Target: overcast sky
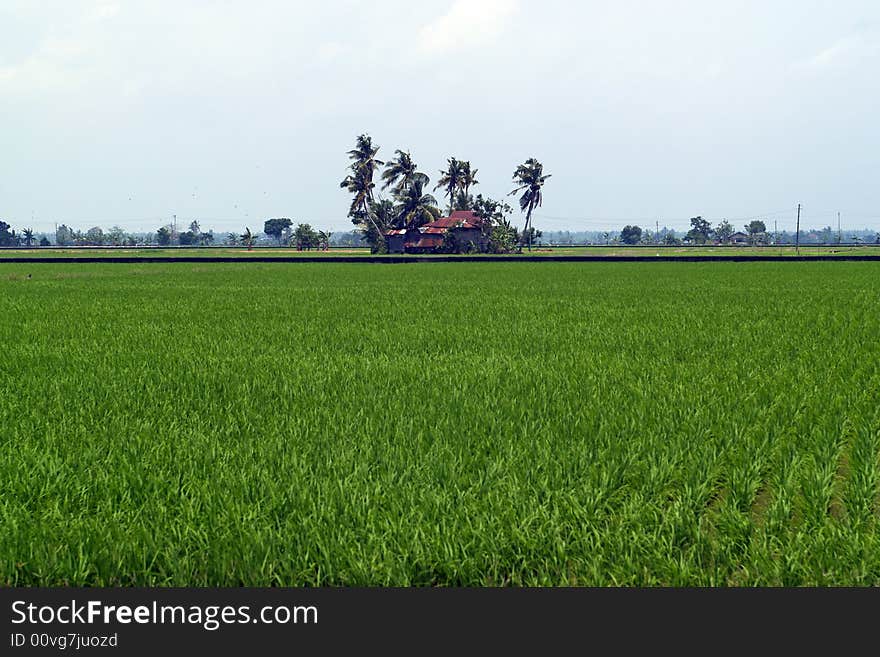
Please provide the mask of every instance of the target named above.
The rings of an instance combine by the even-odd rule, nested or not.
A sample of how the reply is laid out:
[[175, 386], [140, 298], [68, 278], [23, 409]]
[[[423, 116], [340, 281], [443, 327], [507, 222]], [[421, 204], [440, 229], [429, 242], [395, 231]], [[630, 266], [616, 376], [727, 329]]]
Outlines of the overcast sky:
[[657, 1], [491, 0], [366, 1], [0, 0], [0, 217], [18, 227], [51, 228], [55, 221], [81, 228], [118, 224], [132, 230], [154, 230], [176, 214], [183, 224], [194, 218], [219, 231], [261, 228], [265, 218], [283, 216], [333, 230], [349, 229], [347, 194], [339, 187], [355, 135], [368, 131], [387, 159], [397, 147], [407, 149], [433, 182], [449, 155], [468, 160], [479, 169], [477, 192], [498, 198], [510, 192], [512, 170], [528, 157], [537, 157], [551, 174], [536, 226], [548, 230], [620, 228], [626, 222], [683, 228], [691, 215], [742, 222], [758, 215], [792, 228], [797, 202], [803, 202], [805, 225], [835, 224], [841, 210], [844, 227], [880, 226], [880, 4], [875, 0], [671, 0]]

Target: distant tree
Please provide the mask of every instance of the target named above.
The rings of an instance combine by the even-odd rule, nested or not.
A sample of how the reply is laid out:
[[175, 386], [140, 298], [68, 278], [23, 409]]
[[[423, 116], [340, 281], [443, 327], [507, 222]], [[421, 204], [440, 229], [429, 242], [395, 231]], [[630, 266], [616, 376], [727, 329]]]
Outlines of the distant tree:
[[318, 233], [308, 224], [304, 224], [300, 223], [296, 228], [293, 235], [293, 238], [298, 249], [303, 250], [311, 250], [318, 242]]
[[199, 244], [199, 235], [190, 231], [186, 231], [178, 234], [178, 241], [179, 245], [184, 246], [191, 246]]
[[699, 244], [704, 244], [709, 241], [712, 234], [712, 228], [710, 223], [701, 216], [698, 216], [690, 219], [691, 229], [686, 236], [691, 242]]
[[0, 221], [0, 246], [17, 246], [19, 239], [14, 230], [11, 230], [11, 226], [7, 223], [1, 220]]
[[413, 179], [410, 184], [403, 188], [400, 193], [395, 196], [396, 204], [394, 208], [396, 226], [408, 229], [417, 228], [435, 220], [437, 213], [436, 209], [437, 201], [431, 194], [425, 192], [423, 188], [423, 181], [419, 179]]
[[373, 211], [374, 196], [373, 191], [375, 187], [373, 180], [376, 170], [385, 163], [375, 158], [380, 148], [373, 145], [371, 137], [365, 134], [357, 136], [355, 148], [348, 152], [349, 159], [353, 161], [349, 167], [350, 172], [339, 186], [349, 191], [352, 195], [352, 201], [349, 211], [349, 216], [354, 224], [361, 227], [374, 252], [386, 251], [384, 233], [384, 228], [377, 223]]
[[394, 208], [394, 202], [390, 199], [380, 199], [371, 203], [371, 213], [378, 226], [383, 229], [394, 227], [394, 223], [396, 216]]
[[356, 247], [362, 244], [363, 238], [363, 233], [360, 231], [346, 231], [339, 233], [334, 233], [331, 242], [332, 245], [337, 246]]
[[680, 242], [673, 232], [669, 232], [664, 236], [663, 243], [666, 245], [671, 246], [678, 245]]
[[475, 201], [473, 196], [462, 191], [459, 191], [456, 195], [454, 204], [453, 205], [453, 209], [462, 211], [473, 210]]
[[30, 228], [25, 228], [22, 233], [22, 239], [26, 247], [31, 247], [35, 241], [33, 230]]
[[722, 244], [727, 244], [735, 231], [730, 222], [725, 219], [719, 223], [715, 230], [715, 234]]
[[[479, 181], [475, 178], [478, 171], [476, 168], [472, 169], [469, 161], [460, 162], [460, 181], [459, 188], [465, 200], [471, 198], [469, 192], [471, 187], [479, 184]], [[471, 208], [463, 208], [467, 210]]]
[[199, 239], [199, 244], [203, 246], [208, 246], [214, 243], [215, 237], [212, 229], [206, 233], [200, 233], [198, 237]]
[[104, 237], [103, 230], [99, 227], [96, 226], [91, 228], [87, 231], [85, 237], [86, 244], [98, 246], [102, 245], [104, 241]]
[[264, 222], [264, 233], [269, 236], [274, 237], [281, 244], [282, 235], [286, 229], [292, 226], [292, 222], [289, 218], [283, 217], [285, 218], [276, 218], [270, 219]]
[[230, 246], [235, 246], [239, 243], [239, 238], [238, 234], [234, 233], [228, 233], [226, 238], [225, 243]]
[[503, 219], [491, 227], [491, 232], [488, 243], [488, 251], [491, 253], [510, 253], [516, 248], [518, 241], [518, 235], [516, 230], [507, 219]]
[[249, 251], [253, 249], [253, 246], [256, 240], [256, 236], [250, 231], [249, 227], [246, 227], [245, 232], [240, 236], [240, 240], [243, 245], [246, 246]]
[[487, 197], [485, 198], [479, 193], [473, 203], [473, 210], [475, 214], [485, 222], [497, 225], [513, 212], [513, 208], [508, 203], [492, 199]]
[[395, 152], [396, 157], [385, 164], [385, 169], [381, 175], [383, 182], [382, 190], [392, 186], [392, 193], [396, 195], [400, 193], [415, 180], [421, 180], [423, 187], [429, 185], [429, 179], [427, 175], [418, 171], [416, 163], [413, 161], [410, 152], [397, 149]]
[[766, 226], [764, 222], [760, 220], [753, 220], [744, 226], [750, 237], [750, 241], [753, 245], [766, 234]]
[[[472, 210], [482, 220], [481, 227], [482, 234], [489, 244], [489, 250], [496, 253], [512, 250], [512, 246], [506, 247], [506, 239], [516, 232], [510, 230], [510, 224], [507, 218], [515, 210], [507, 203], [479, 195], [474, 199]], [[496, 246], [492, 245], [492, 239], [496, 239]], [[497, 246], [504, 242], [504, 247]], [[497, 227], [502, 229], [496, 231]]]
[[330, 239], [333, 233], [329, 231], [318, 231], [318, 245], [321, 250], [329, 250], [330, 244]]
[[464, 175], [463, 162], [459, 161], [455, 157], [447, 158], [447, 168], [440, 172], [441, 176], [433, 190], [444, 189], [444, 196], [448, 197], [449, 203], [449, 214], [451, 214], [454, 208], [455, 195], [461, 187]]
[[[370, 247], [373, 253], [382, 254], [387, 252], [387, 245], [384, 235], [386, 231], [395, 227], [396, 216], [393, 203], [389, 198], [370, 202], [371, 220], [367, 223], [363, 224], [359, 233], [358, 243], [366, 242]], [[296, 243], [293, 238], [291, 243]]]
[[627, 225], [620, 231], [620, 239], [624, 244], [633, 245], [638, 244], [642, 235], [642, 230], [640, 226]]
[[522, 192], [519, 201], [521, 210], [526, 213], [524, 232], [528, 240], [528, 247], [531, 251], [531, 239], [534, 234], [530, 231], [531, 225], [531, 218], [534, 208], [542, 206], [542, 188], [546, 181], [553, 174], [543, 174], [543, 165], [534, 158], [528, 158], [524, 164], [518, 166], [513, 175], [513, 179], [517, 186], [509, 195], [514, 195]]
[[75, 239], [74, 232], [70, 228], [63, 224], [56, 229], [56, 238], [55, 242], [57, 246], [69, 246], [75, 244]]
[[115, 246], [119, 246], [123, 245], [126, 239], [126, 233], [124, 229], [118, 225], [114, 225], [104, 237], [105, 242]]
[[157, 230], [156, 237], [156, 243], [160, 246], [169, 246], [171, 243], [171, 232], [169, 228], [164, 226]]
[[39, 246], [42, 247], [47, 247], [51, 246], [51, 244], [47, 237], [44, 234], [39, 241]]
[[190, 224], [189, 228], [189, 232], [190, 232], [194, 235], [198, 236], [201, 232], [200, 225], [197, 220], [193, 220]]
[[521, 238], [523, 242], [530, 245], [536, 242], [540, 243], [540, 241], [543, 236], [542, 231], [537, 229], [531, 225], [527, 231], [524, 230]]

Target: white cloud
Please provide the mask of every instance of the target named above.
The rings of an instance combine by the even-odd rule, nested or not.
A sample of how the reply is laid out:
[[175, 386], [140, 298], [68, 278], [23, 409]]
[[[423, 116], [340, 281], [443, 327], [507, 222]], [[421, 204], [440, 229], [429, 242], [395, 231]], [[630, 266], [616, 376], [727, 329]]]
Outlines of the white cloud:
[[852, 65], [866, 59], [880, 55], [880, 42], [866, 38], [866, 35], [858, 34], [844, 37], [831, 46], [823, 50], [808, 60], [806, 64], [807, 68], [821, 70]]
[[119, 9], [116, 3], [101, 1], [76, 10], [69, 8], [70, 12], [53, 23], [48, 23], [42, 36], [29, 53], [12, 64], [0, 68], [0, 91], [9, 94], [51, 93], [64, 92], [78, 89], [96, 75], [95, 61], [98, 56], [98, 44], [103, 24], [116, 15]]
[[474, 47], [491, 43], [500, 35], [517, 9], [517, 0], [455, 0], [448, 12], [423, 27], [419, 34], [419, 45], [422, 51], [430, 53], [445, 53], [459, 48]]

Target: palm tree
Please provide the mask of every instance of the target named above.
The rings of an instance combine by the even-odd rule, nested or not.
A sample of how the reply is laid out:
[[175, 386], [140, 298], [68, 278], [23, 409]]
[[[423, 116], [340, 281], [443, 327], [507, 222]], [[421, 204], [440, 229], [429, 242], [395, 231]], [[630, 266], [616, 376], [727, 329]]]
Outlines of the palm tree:
[[229, 233], [227, 236], [226, 241], [229, 245], [234, 246], [238, 245], [239, 240], [239, 236], [235, 233]]
[[395, 224], [395, 214], [393, 201], [388, 199], [381, 199], [371, 204], [371, 209], [372, 215], [378, 227], [383, 231], [396, 227]]
[[405, 152], [399, 149], [395, 151], [397, 158], [385, 163], [385, 169], [382, 173], [381, 177], [384, 182], [382, 189], [386, 189], [393, 185], [395, 194], [399, 193], [415, 180], [422, 180], [424, 185], [428, 184], [429, 180], [427, 175], [417, 171], [417, 166], [410, 155], [409, 151]]
[[448, 158], [448, 166], [446, 170], [441, 172], [441, 177], [434, 189], [435, 191], [441, 188], [445, 189], [444, 196], [449, 197], [449, 214], [452, 214], [456, 192], [460, 189], [463, 177], [463, 173], [462, 162], [453, 157]]
[[354, 223], [361, 223], [364, 217], [369, 217], [369, 212], [368, 208], [372, 198], [372, 191], [375, 185], [372, 181], [368, 179], [363, 171], [356, 171], [350, 174], [340, 183], [340, 187], [347, 189], [353, 196], [351, 205], [349, 211], [349, 216], [353, 218]]
[[374, 200], [373, 193], [375, 186], [373, 179], [375, 171], [385, 163], [375, 157], [380, 147], [373, 145], [371, 138], [365, 134], [357, 136], [355, 148], [347, 153], [352, 162], [350, 166], [351, 173], [340, 183], [340, 187], [348, 190], [354, 196], [348, 213], [354, 223], [359, 224], [365, 220], [369, 220], [378, 233], [378, 239], [382, 239], [382, 233], [377, 225], [371, 212], [371, 204]]
[[532, 233], [529, 229], [531, 224], [531, 217], [535, 207], [540, 207], [542, 203], [542, 188], [545, 182], [553, 174], [543, 174], [543, 165], [534, 158], [528, 158], [524, 164], [518, 166], [513, 175], [513, 179], [517, 186], [509, 195], [513, 195], [522, 192], [519, 202], [522, 211], [526, 212], [526, 221], [523, 233], [528, 237], [528, 249], [531, 250], [531, 241]]
[[34, 237], [33, 230], [29, 228], [23, 230], [23, 236], [24, 242], [26, 247], [31, 247], [35, 240]]
[[480, 183], [476, 178], [476, 174], [478, 173], [478, 169], [471, 170], [471, 166], [469, 161], [461, 162], [461, 177], [460, 188], [467, 199], [470, 187], [471, 187]]
[[249, 251], [252, 250], [255, 241], [255, 237], [250, 231], [249, 227], [246, 227], [246, 231], [240, 237], [241, 242], [247, 247]]
[[369, 204], [370, 211], [368, 223], [363, 220], [363, 212], [359, 211], [356, 217], [352, 219], [353, 223], [362, 225], [362, 238], [377, 251], [381, 252], [381, 245], [385, 238], [385, 232], [394, 227], [394, 203], [388, 199], [380, 199]]
[[394, 209], [396, 217], [396, 225], [405, 229], [416, 228], [432, 221], [435, 217], [437, 202], [434, 196], [424, 192], [424, 182], [420, 179], [416, 178], [396, 196], [397, 204]]

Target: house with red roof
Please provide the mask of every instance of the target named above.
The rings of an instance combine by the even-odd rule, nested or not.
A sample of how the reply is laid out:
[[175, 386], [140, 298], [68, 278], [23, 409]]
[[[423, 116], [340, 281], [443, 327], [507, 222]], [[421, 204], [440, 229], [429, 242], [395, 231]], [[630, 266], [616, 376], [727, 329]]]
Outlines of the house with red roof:
[[429, 253], [439, 251], [444, 245], [444, 239], [453, 238], [456, 251], [472, 250], [485, 251], [488, 244], [488, 237], [483, 234], [483, 221], [474, 211], [467, 210], [463, 211], [454, 211], [447, 217], [443, 217], [418, 228], [389, 230], [385, 232], [386, 242], [389, 253]]

